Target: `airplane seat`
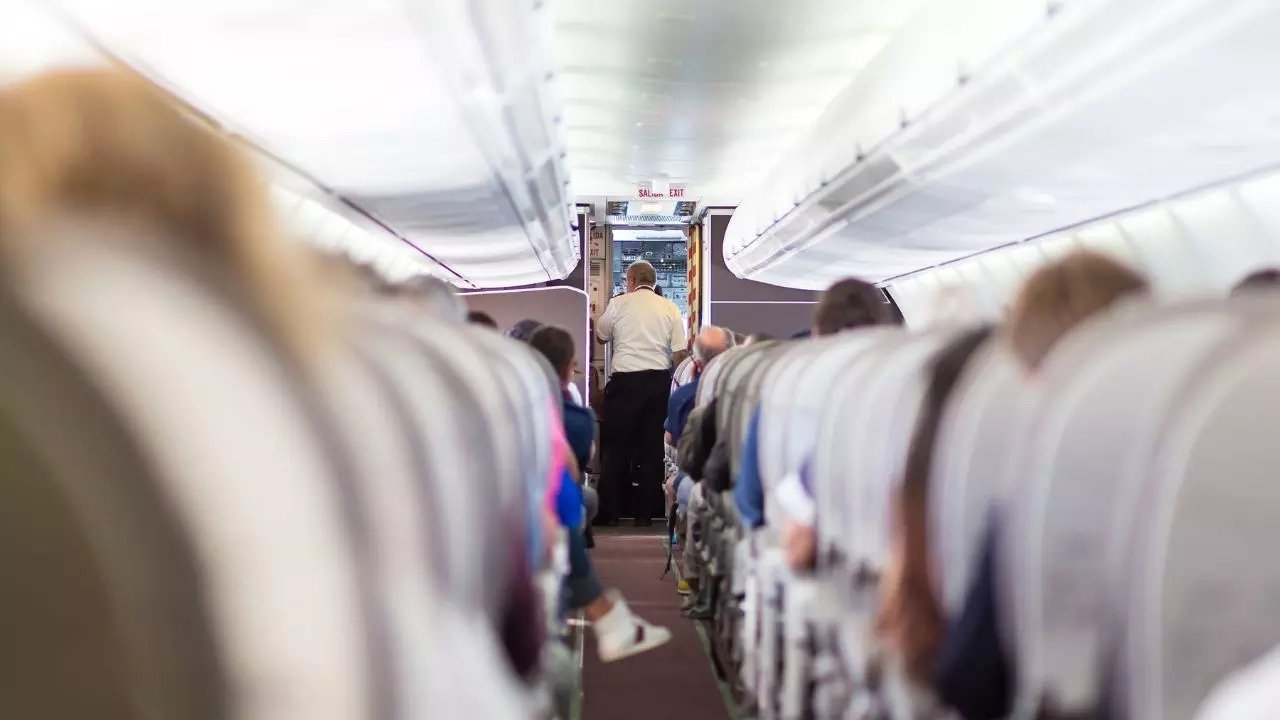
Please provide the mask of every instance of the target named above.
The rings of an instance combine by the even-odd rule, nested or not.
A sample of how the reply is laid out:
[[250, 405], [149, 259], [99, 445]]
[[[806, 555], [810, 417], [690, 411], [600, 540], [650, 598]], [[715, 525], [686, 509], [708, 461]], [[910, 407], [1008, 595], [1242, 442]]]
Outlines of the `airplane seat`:
[[0, 660], [0, 717], [93, 717], [108, 720], [139, 720], [152, 717], [225, 718], [235, 703], [197, 552], [189, 531], [156, 470], [126, 424], [94, 382], [6, 293], [0, 290], [0, 333], [6, 338], [0, 358], [0, 461], [4, 467], [0, 508], [0, 569], [6, 581], [0, 597], [0, 616], [10, 619]]
[[[412, 440], [411, 423], [396, 388], [371, 353], [379, 344], [368, 332], [355, 334], [346, 357], [338, 358], [326, 369], [325, 393], [361, 479], [373, 531], [379, 546], [379, 597], [395, 631], [390, 639], [407, 675], [399, 687], [404, 694], [401, 703], [406, 717], [440, 714], [450, 716], [463, 709], [496, 718], [527, 717], [530, 699], [509, 669], [495, 638], [481, 633], [457, 632], [469, 625], [456, 600], [448, 595], [449, 586], [440, 581], [442, 543], [431, 536], [430, 514], [423, 490], [424, 478]], [[482, 692], [474, 692], [466, 679], [480, 675], [490, 678]]]
[[[438, 582], [451, 597], [496, 623], [499, 616], [499, 593], [490, 589], [481, 563], [497, 561], [501, 554], [494, 537], [476, 533], [488, 507], [481, 506], [479, 490], [468, 479], [480, 472], [487, 458], [463, 451], [467, 431], [480, 432], [476, 410], [464, 386], [439, 365], [430, 361], [422, 345], [404, 326], [400, 316], [389, 308], [369, 308], [366, 358], [377, 365], [404, 405], [399, 410], [408, 416], [404, 435], [410, 444], [418, 480], [419, 504], [430, 532]], [[501, 456], [504, 446], [493, 438], [494, 456]]]
[[[776, 667], [773, 658], [778, 657], [792, 683], [805, 676], [804, 665], [808, 658], [789, 659], [786, 655], [808, 645], [808, 613], [815, 593], [812, 577], [791, 571], [784, 560], [777, 533], [783, 508], [777, 506], [777, 488], [794, 479], [812, 455], [820, 411], [827, 398], [827, 391], [841, 367], [879, 335], [873, 331], [784, 345], [766, 371], [758, 403], [760, 413], [759, 468], [765, 500], [766, 527], [762, 531], [756, 553], [761, 559], [757, 584], [766, 602], [756, 603], [761, 611], [752, 621], [769, 630], [769, 638], [779, 638], [780, 644], [766, 646], [761, 657], [764, 668]], [[760, 693], [772, 702], [783, 699], [780, 690], [784, 677], [771, 674], [765, 679]], [[793, 705], [779, 709], [786, 717], [800, 710]]]
[[[523, 485], [545, 485], [545, 467], [538, 472], [532, 433], [524, 430], [535, 421], [516, 396], [521, 378], [497, 370], [465, 328], [442, 322], [432, 326], [430, 334], [417, 331], [419, 317], [406, 317], [399, 308], [367, 307], [371, 330], [367, 353], [379, 365], [400, 400], [403, 431], [413, 451], [421, 511], [427, 519], [437, 583], [458, 617], [455, 623], [473, 637], [482, 663], [494, 656], [506, 656], [502, 682], [512, 681], [510, 674], [534, 681], [545, 638], [545, 604], [538, 602], [538, 586], [530, 549], [536, 546], [539, 527], [531, 517], [536, 490]], [[520, 352], [515, 346], [505, 347], [502, 352]]]
[[1280, 648], [1276, 648], [1227, 676], [1218, 684], [1197, 711], [1195, 715], [1195, 720], [1267, 720], [1273, 716], [1276, 707], [1280, 706]]
[[178, 247], [137, 237], [126, 248], [90, 234], [45, 246], [12, 280], [23, 302], [99, 387], [137, 441], [193, 547], [221, 665], [225, 670], [230, 713], [242, 718], [351, 718], [387, 716], [395, 706], [398, 668], [384, 641], [386, 628], [375, 601], [371, 547], [359, 514], [360, 492], [332, 438], [307, 376], [220, 279], [215, 269], [185, 256]]
[[1138, 478], [1154, 443], [1154, 437], [1187, 377], [1222, 341], [1250, 327], [1249, 317], [1218, 302], [1156, 307], [1142, 303], [1086, 324], [1064, 339], [1042, 367], [1037, 407], [1037, 432], [1014, 446], [1016, 483], [1008, 496], [1008, 530], [1002, 537], [1001, 555], [1007, 568], [1012, 639], [1018, 684], [1015, 706], [1022, 712], [1044, 711], [1067, 714], [1098, 712], [1101, 635], [1106, 599], [1100, 579], [1107, 575], [1105, 564], [1116, 533], [1137, 511]]
[[1009, 439], [1018, 429], [1017, 410], [1029, 388], [1022, 367], [1004, 342], [996, 341], [979, 349], [964, 370], [943, 413], [936, 441], [929, 498], [930, 534], [937, 554], [938, 590], [945, 615], [953, 620], [961, 611], [991, 507], [999, 495], [1009, 450]]
[[[884, 656], [873, 634], [879, 602], [879, 580], [889, 556], [891, 490], [899, 483], [925, 390], [928, 364], [953, 334], [952, 330], [909, 334], [899, 330], [873, 345], [850, 371], [843, 373], [829, 389], [829, 405], [822, 422], [815, 465], [815, 483], [824, 482], [823, 500], [819, 505], [820, 544], [826, 549], [822, 573], [824, 602], [819, 623], [838, 665], [852, 670], [843, 685], [827, 693], [850, 704], [856, 695], [873, 695], [875, 704], [885, 704], [892, 698], [884, 690], [899, 683], [893, 658]], [[912, 698], [911, 694], [895, 693], [899, 703]], [[896, 708], [911, 715], [920, 708]]]
[[673, 373], [672, 386], [672, 391], [679, 387], [692, 381], [694, 370], [694, 359], [691, 354], [683, 360], [675, 369]]
[[1280, 526], [1280, 485], [1274, 482], [1274, 469], [1280, 461], [1280, 444], [1275, 443], [1276, 408], [1280, 406], [1280, 377], [1274, 371], [1280, 361], [1280, 329], [1272, 322], [1230, 339], [1192, 374], [1162, 432], [1144, 486], [1143, 509], [1132, 525], [1129, 541], [1117, 545], [1130, 548], [1128, 581], [1123, 591], [1123, 632], [1114, 634], [1117, 678], [1112, 686], [1117, 717], [1189, 719], [1217, 685], [1234, 670], [1280, 643], [1280, 575], [1265, 558], [1265, 549], [1275, 547]]

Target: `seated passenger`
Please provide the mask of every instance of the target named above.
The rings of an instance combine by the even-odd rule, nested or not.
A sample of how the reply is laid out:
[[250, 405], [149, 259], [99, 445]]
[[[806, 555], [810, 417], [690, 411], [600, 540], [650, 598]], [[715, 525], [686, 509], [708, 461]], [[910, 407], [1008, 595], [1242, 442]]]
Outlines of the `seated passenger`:
[[881, 582], [882, 605], [876, 631], [885, 642], [895, 662], [903, 667], [906, 677], [918, 688], [931, 688], [932, 664], [945, 632], [945, 620], [938, 599], [937, 583], [931, 570], [937, 559], [931, 556], [928, 534], [928, 499], [935, 441], [946, 404], [968, 361], [991, 333], [989, 327], [965, 333], [953, 341], [932, 360], [928, 387], [922, 410], [909, 447], [903, 482], [893, 498], [893, 533], [889, 562]]
[[[666, 444], [673, 447], [677, 444], [695, 404], [700, 378], [707, 365], [713, 359], [734, 345], [734, 335], [724, 328], [709, 326], [701, 330], [695, 339], [693, 349], [693, 376], [691, 381], [681, 386], [673, 392], [669, 401], [667, 417], [664, 425]], [[676, 473], [667, 481], [667, 493], [678, 511], [687, 509], [691, 497], [694, 480], [685, 473]], [[686, 578], [679, 583], [678, 591], [684, 596], [698, 593], [698, 581], [696, 575], [689, 573], [686, 565]]]
[[[994, 512], [982, 539], [976, 567], [960, 614], [951, 620], [932, 664], [934, 690], [940, 699], [967, 720], [983, 720], [1008, 716], [1015, 682], [1013, 676], [1014, 662], [1005, 655], [1006, 644], [997, 616], [998, 567], [995, 561], [1001, 522]], [[1005, 336], [1028, 373], [1032, 375], [1059, 340], [1078, 324], [1103, 311], [1122, 298], [1146, 292], [1146, 282], [1132, 270], [1105, 256], [1090, 252], [1076, 252], [1031, 274], [1013, 304]], [[927, 658], [921, 657], [915, 663], [920, 671], [928, 667]], [[912, 537], [914, 533], [907, 528], [902, 537]]]
[[[606, 594], [595, 573], [586, 550], [581, 511], [575, 516], [571, 505], [576, 501], [580, 506], [582, 495], [577, 489], [582, 479], [581, 470], [590, 459], [595, 439], [595, 420], [592, 410], [575, 405], [567, 398], [567, 388], [563, 411], [564, 433], [572, 451], [571, 464], [572, 482], [562, 482], [555, 503], [561, 519], [567, 521], [570, 553], [570, 571], [567, 583], [569, 609], [583, 609], [595, 632], [599, 655], [603, 662], [610, 662], [658, 647], [670, 640], [671, 634], [667, 628], [652, 625], [631, 613], [621, 594], [616, 591]], [[552, 326], [542, 326], [529, 339], [530, 346], [544, 355], [558, 373], [562, 384], [566, 389], [572, 380], [575, 352], [572, 338], [566, 330]]]
[[1254, 271], [1239, 281], [1232, 291], [1233, 295], [1260, 289], [1275, 289], [1280, 288], [1280, 268], [1263, 268]]
[[[881, 291], [870, 283], [851, 278], [836, 282], [823, 294], [814, 310], [814, 323], [809, 337], [823, 337], [846, 331], [870, 326], [897, 323], [884, 300]], [[790, 564], [797, 569], [810, 567], [813, 561], [816, 536], [809, 513], [801, 510], [812, 501], [803, 480], [797, 480], [802, 487], [796, 489], [795, 484], [779, 498], [781, 506], [794, 508], [781, 519], [780, 527], [782, 546]], [[745, 438], [739, 465], [741, 474], [734, 487], [734, 500], [743, 518], [752, 528], [764, 525], [764, 495], [758, 468], [758, 452], [759, 412], [758, 408], [753, 415]]]
[[690, 412], [694, 406], [700, 378], [708, 363], [718, 355], [734, 346], [734, 339], [732, 333], [724, 328], [709, 326], [701, 330], [695, 339], [693, 350], [693, 366], [692, 379], [675, 390], [669, 399], [667, 416], [664, 426], [667, 445], [675, 445], [678, 439]]
[[539, 321], [531, 319], [524, 319], [513, 325], [507, 332], [507, 336], [515, 340], [522, 342], [528, 342], [531, 337], [542, 326]]
[[470, 311], [467, 315], [467, 322], [473, 324], [494, 329], [498, 329], [498, 324], [488, 313], [481, 311]]

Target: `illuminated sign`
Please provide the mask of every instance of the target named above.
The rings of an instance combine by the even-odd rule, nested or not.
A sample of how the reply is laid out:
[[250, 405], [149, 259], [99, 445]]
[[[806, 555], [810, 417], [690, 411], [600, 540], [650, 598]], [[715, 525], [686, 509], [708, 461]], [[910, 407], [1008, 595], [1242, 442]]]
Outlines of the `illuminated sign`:
[[646, 183], [638, 186], [637, 191], [637, 197], [644, 199], [677, 199], [686, 197], [687, 189], [682, 186], [662, 186], [657, 183]]

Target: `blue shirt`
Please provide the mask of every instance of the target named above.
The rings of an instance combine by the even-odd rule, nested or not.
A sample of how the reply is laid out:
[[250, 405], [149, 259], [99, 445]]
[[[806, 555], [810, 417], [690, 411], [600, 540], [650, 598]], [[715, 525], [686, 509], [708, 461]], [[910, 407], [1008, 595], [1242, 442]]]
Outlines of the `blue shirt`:
[[584, 520], [583, 497], [581, 489], [567, 467], [563, 471], [559, 490], [556, 497], [556, 514], [563, 526], [572, 530], [578, 528]]
[[1001, 627], [998, 609], [997, 589], [1000, 581], [996, 555], [1000, 532], [999, 519], [994, 512], [988, 519], [977, 564], [960, 614], [949, 622], [945, 637], [936, 657], [933, 675], [934, 688], [940, 698], [959, 712], [962, 717], [977, 720], [1004, 718], [1011, 712], [1011, 700], [1016, 684], [1016, 659], [1005, 655], [1005, 629]]
[[566, 438], [573, 452], [581, 470], [585, 473], [590, 460], [591, 448], [595, 440], [596, 426], [596, 420], [592, 410], [578, 405], [566, 397], [563, 404], [563, 422]]
[[699, 378], [695, 377], [692, 381], [679, 387], [671, 394], [668, 405], [667, 418], [664, 425], [665, 430], [672, 435], [673, 441], [678, 441], [687, 422], [689, 416], [696, 404], [696, 395], [699, 382]]
[[734, 485], [733, 492], [734, 501], [744, 522], [751, 528], [759, 528], [765, 524], [764, 509], [764, 494], [759, 469], [759, 431], [761, 414], [758, 407], [753, 412], [740, 454], [739, 475]]

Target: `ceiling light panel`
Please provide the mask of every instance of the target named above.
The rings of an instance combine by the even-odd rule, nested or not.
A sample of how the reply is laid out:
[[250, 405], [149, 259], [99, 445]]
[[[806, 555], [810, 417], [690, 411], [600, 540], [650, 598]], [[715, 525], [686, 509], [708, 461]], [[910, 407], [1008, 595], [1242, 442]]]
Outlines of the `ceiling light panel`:
[[[817, 252], [865, 267], [864, 259], [840, 251], [869, 243], [891, 246], [904, 254], [919, 253], [916, 268], [932, 266], [945, 248], [957, 258], [1052, 232], [1129, 208], [1280, 164], [1280, 99], [1268, 90], [1267, 68], [1280, 64], [1280, 51], [1272, 40], [1280, 29], [1280, 7], [1264, 0], [1242, 0], [1224, 7], [1210, 1], [1100, 0], [1071, 6], [974, 75], [972, 82], [954, 92], [794, 209], [769, 218], [758, 209], [734, 220], [727, 243], [730, 268], [753, 279], [787, 285], [812, 282], [793, 273], [785, 255]], [[890, 169], [832, 203], [829, 198], [867, 174], [876, 162]], [[866, 277], [881, 282], [902, 270], [897, 262], [874, 268]], [[838, 233], [822, 233], [837, 218], [844, 224]]]
[[[578, 248], [570, 234], [562, 140], [543, 38], [537, 30], [546, 13], [516, 0], [330, 0], [198, 3], [142, 0], [65, 0], [61, 4], [76, 22], [116, 54], [214, 118], [378, 217], [414, 244], [428, 251], [441, 236], [470, 235], [477, 248], [506, 234], [525, 240], [527, 259], [543, 268], [543, 281], [565, 276], [577, 263]], [[469, 277], [475, 267], [456, 267], [457, 273]]]
[[555, 57], [560, 68], [570, 166], [575, 190], [584, 195], [623, 195], [634, 191], [634, 181], [667, 174], [691, 185], [699, 195], [738, 199], [775, 165], [790, 143], [808, 129], [835, 95], [870, 62], [919, 3], [915, 0], [789, 0], [743, 0], [729, 4], [700, 0], [621, 0], [604, 4], [594, 0], [556, 0]]

